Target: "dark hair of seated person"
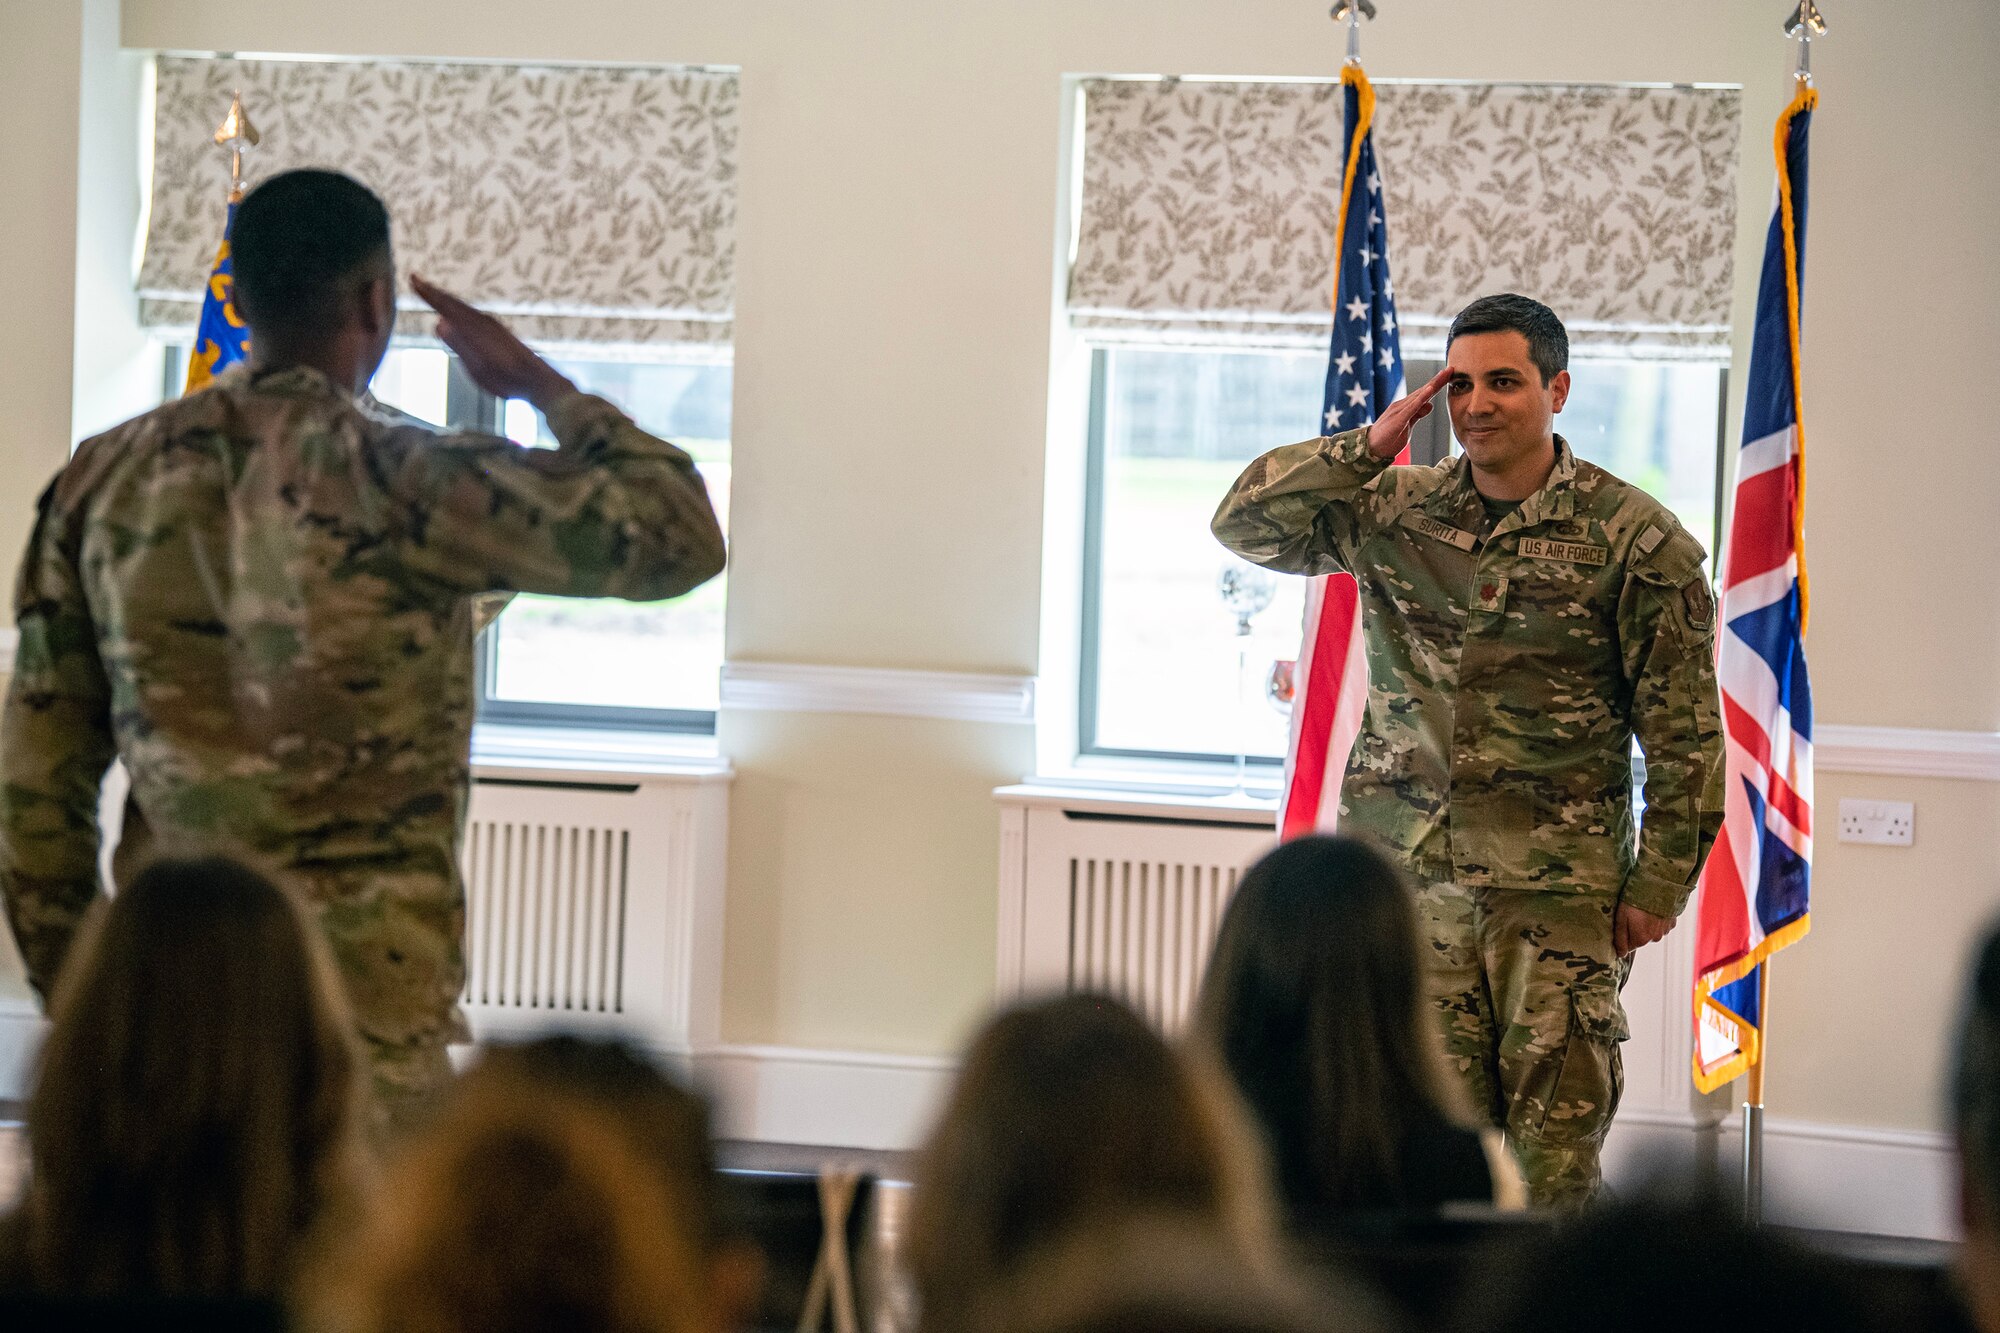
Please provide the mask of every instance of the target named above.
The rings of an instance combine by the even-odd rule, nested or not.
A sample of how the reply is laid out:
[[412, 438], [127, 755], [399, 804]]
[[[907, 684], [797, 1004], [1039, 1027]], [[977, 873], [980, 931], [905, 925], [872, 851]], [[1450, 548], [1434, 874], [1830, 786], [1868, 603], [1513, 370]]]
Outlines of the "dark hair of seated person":
[[1462, 1124], [1446, 1086], [1421, 987], [1419, 944], [1410, 890], [1398, 870], [1370, 846], [1350, 838], [1311, 836], [1287, 841], [1245, 873], [1226, 911], [1196, 1005], [1194, 1037], [1217, 1053], [1266, 1138], [1282, 1203], [1298, 1228], [1341, 1227], [1362, 1212], [1431, 1209], [1453, 1200], [1493, 1202], [1494, 1183], [1478, 1133]]
[[454, 1086], [432, 1123], [411, 1139], [388, 1169], [382, 1198], [368, 1222], [326, 1255], [309, 1307], [317, 1324], [349, 1333], [529, 1333], [549, 1329], [627, 1333], [719, 1333], [741, 1327], [755, 1298], [756, 1252], [736, 1237], [719, 1211], [707, 1104], [634, 1050], [615, 1041], [557, 1037], [492, 1049]]
[[939, 1120], [918, 1156], [904, 1252], [925, 1333], [961, 1328], [1029, 1253], [1134, 1211], [1208, 1224], [1244, 1254], [1259, 1255], [1272, 1247], [1268, 1190], [1251, 1132], [1219, 1073], [1167, 1041], [1123, 1002], [1103, 995], [1079, 994], [1021, 1004], [992, 1018], [971, 1043]]
[[1702, 1190], [1654, 1186], [1629, 1200], [1592, 1210], [1524, 1246], [1502, 1248], [1484, 1257], [1475, 1276], [1463, 1285], [1464, 1305], [1454, 1326], [1463, 1333], [1674, 1333], [1728, 1324], [1745, 1329], [1849, 1333], [1930, 1328], [1930, 1324], [1899, 1300], [1900, 1288], [1878, 1289], [1866, 1269], [1808, 1249], [1782, 1232], [1743, 1224], [1741, 1205]]
[[1984, 1329], [2000, 1329], [2000, 921], [1986, 932], [1974, 954], [1960, 1023], [1951, 1082], [1951, 1120], [1959, 1152], [1960, 1216], [1964, 1235], [1955, 1262], [1962, 1298]]
[[630, 1141], [651, 1164], [678, 1205], [677, 1223], [687, 1228], [706, 1294], [706, 1327], [729, 1330], [753, 1322], [766, 1275], [766, 1259], [751, 1229], [744, 1200], [728, 1189], [717, 1162], [710, 1103], [630, 1042], [614, 1038], [562, 1034], [488, 1048], [478, 1066], [481, 1078], [498, 1077], [526, 1086], [538, 1085], [588, 1105], [616, 1120]]
[[96, 903], [62, 970], [27, 1112], [30, 1183], [10, 1229], [17, 1289], [79, 1300], [278, 1298], [294, 1279], [312, 1228], [339, 1218], [358, 1198], [361, 1168], [359, 1064], [340, 987], [319, 932], [288, 893], [231, 859], [156, 860], [113, 897]]

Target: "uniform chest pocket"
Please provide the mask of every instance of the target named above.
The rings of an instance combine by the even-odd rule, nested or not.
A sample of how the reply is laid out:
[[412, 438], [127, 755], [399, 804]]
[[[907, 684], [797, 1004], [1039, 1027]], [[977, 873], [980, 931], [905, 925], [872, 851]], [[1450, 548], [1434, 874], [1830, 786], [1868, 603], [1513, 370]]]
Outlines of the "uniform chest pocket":
[[1526, 552], [1547, 545], [1564, 545], [1524, 538], [1518, 551], [1498, 570], [1482, 572], [1481, 585], [1504, 571], [1507, 597], [1504, 609], [1510, 626], [1521, 630], [1559, 659], [1588, 659], [1595, 668], [1599, 655], [1615, 647], [1615, 593], [1603, 587], [1604, 568], [1586, 562], [1538, 557]]

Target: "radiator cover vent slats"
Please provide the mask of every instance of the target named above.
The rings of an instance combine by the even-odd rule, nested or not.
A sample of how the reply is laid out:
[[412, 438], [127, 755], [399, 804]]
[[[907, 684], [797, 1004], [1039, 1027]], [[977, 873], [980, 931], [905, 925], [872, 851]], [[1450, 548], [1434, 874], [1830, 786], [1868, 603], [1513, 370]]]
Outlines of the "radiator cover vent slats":
[[1002, 806], [999, 987], [1003, 999], [1054, 991], [1101, 991], [1121, 996], [1163, 1030], [1175, 1031], [1187, 1024], [1223, 915], [1243, 868], [1274, 843], [1270, 827], [1215, 819], [1178, 820], [1078, 812], [1041, 803]]
[[557, 773], [543, 782], [516, 770], [481, 777], [471, 791], [463, 853], [466, 982], [461, 1003], [477, 1040], [523, 1040], [557, 1030], [633, 1035], [668, 1051], [719, 1039], [722, 890], [726, 867], [728, 774], [658, 775], [629, 780]]
[[1220, 923], [1221, 911], [1236, 888], [1237, 868], [1212, 864], [1080, 857], [1069, 860], [1071, 930], [1067, 975], [1068, 989], [1101, 991], [1119, 995], [1163, 1029], [1176, 1030], [1187, 1021]]
[[623, 1013], [624, 941], [630, 869], [630, 832], [618, 828], [476, 819], [469, 823], [465, 855], [467, 1003], [504, 1008], [610, 1014]]

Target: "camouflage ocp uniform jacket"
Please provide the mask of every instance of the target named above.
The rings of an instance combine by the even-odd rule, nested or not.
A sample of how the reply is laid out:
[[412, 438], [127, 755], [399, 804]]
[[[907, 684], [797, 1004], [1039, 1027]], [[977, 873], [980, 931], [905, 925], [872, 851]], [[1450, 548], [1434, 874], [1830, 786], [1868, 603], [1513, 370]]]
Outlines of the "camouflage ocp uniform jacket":
[[45, 996], [97, 883], [99, 781], [115, 755], [132, 780], [119, 851], [121, 865], [153, 848], [239, 848], [295, 880], [316, 900], [366, 1037], [379, 1045], [442, 1039], [461, 985], [462, 888], [456, 851], [469, 786], [475, 595], [500, 590], [651, 600], [680, 594], [720, 572], [725, 546], [704, 486], [687, 453], [645, 433], [605, 400], [577, 393], [552, 410], [557, 450], [530, 450], [493, 436], [439, 432], [344, 392], [309, 368], [254, 376], [239, 366], [207, 388], [85, 442], [43, 495], [16, 592], [20, 643], [0, 731], [0, 888], [32, 982]]
[[[1679, 915], [1721, 821], [1722, 747], [1713, 647], [1715, 602], [1702, 570], [1703, 549], [1661, 504], [1557, 443], [1557, 463], [1543, 487], [1481, 537], [1485, 514], [1466, 460], [1393, 468], [1369, 454], [1365, 430], [1278, 448], [1253, 461], [1224, 499], [1212, 523], [1216, 538], [1245, 560], [1304, 576], [1350, 571], [1360, 586], [1370, 682], [1363, 726], [1343, 779], [1342, 822], [1375, 837], [1423, 879], [1475, 886], [1613, 895], [1660, 916]], [[1635, 735], [1646, 759], [1645, 815], [1635, 843], [1630, 751]]]

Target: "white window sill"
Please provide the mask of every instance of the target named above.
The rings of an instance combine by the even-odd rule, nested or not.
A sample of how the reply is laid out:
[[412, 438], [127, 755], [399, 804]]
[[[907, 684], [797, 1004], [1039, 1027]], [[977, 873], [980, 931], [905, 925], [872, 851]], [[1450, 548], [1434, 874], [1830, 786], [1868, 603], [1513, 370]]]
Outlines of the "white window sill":
[[1232, 791], [1217, 795], [1195, 795], [1103, 785], [1085, 786], [1034, 781], [995, 789], [994, 799], [1004, 806], [1051, 808], [1075, 814], [1101, 814], [1159, 820], [1236, 825], [1273, 830], [1276, 820], [1276, 802]]
[[1270, 767], [1249, 768], [1243, 789], [1237, 789], [1235, 765], [1224, 763], [1079, 756], [1072, 764], [1060, 769], [1037, 773], [1005, 791], [1019, 798], [1097, 800], [1176, 808], [1191, 814], [1207, 812], [1223, 817], [1275, 819], [1281, 775]]
[[512, 724], [476, 723], [471, 747], [474, 769], [485, 776], [571, 774], [642, 779], [653, 777], [728, 777], [733, 773], [727, 760], [720, 755], [714, 736], [632, 730]]

